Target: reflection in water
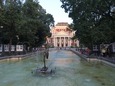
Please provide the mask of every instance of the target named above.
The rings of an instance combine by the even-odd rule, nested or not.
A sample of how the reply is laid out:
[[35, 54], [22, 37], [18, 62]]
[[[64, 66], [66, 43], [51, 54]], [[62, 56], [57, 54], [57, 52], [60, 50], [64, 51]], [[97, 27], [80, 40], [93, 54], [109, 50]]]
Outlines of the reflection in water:
[[38, 53], [33, 56], [33, 58], [22, 59], [20, 60], [16, 59], [8, 60], [1, 60], [0, 63], [0, 86], [115, 86], [115, 81], [114, 83], [115, 77], [115, 69], [111, 67], [103, 65], [103, 64], [94, 63], [94, 62], [89, 64], [89, 63], [85, 61], [81, 61], [80, 58], [71, 52], [69, 51], [59, 50], [61, 51], [51, 51], [50, 54], [49, 59], [46, 61], [49, 68], [53, 68], [56, 67], [56, 74], [54, 75], [48, 76], [42, 75], [44, 76], [37, 76], [35, 77], [31, 74], [31, 70], [35, 69], [37, 67], [43, 67], [42, 58], [42, 54]]
[[[73, 58], [60, 58], [55, 60], [55, 64], [53, 65], [58, 66], [66, 66], [74, 62], [76, 60]], [[76, 61], [77, 63], [77, 60]]]

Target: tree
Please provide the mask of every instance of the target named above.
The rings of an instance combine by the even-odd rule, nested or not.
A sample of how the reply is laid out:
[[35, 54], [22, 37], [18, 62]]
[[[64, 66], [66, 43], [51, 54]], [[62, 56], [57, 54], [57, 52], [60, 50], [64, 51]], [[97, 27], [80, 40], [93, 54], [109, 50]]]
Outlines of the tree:
[[113, 0], [60, 0], [62, 3], [62, 8], [63, 8], [66, 10], [64, 11], [69, 13], [69, 18], [70, 16], [73, 20], [74, 28], [76, 31], [77, 29], [76, 34], [81, 43], [85, 44], [87, 46], [92, 46], [94, 44], [100, 43], [104, 42], [102, 43], [107, 43], [114, 42], [115, 40], [114, 41], [115, 35], [115, 16], [112, 10], [115, 6], [115, 1]]
[[20, 19], [19, 15], [20, 16], [21, 11], [20, 7], [21, 9], [21, 4], [20, 0], [10, 0], [12, 1], [8, 0], [3, 0], [2, 3], [2, 5], [1, 6], [3, 11], [2, 16], [3, 17], [0, 21], [3, 22], [1, 24], [3, 25], [2, 32], [3, 33], [2, 36], [4, 40], [1, 42], [9, 44], [9, 54], [11, 50], [11, 46], [13, 42], [12, 42], [16, 35], [17, 34], [16, 29], [18, 22], [19, 18]]
[[[46, 12], [42, 7], [37, 0], [25, 0], [25, 2], [22, 2], [22, 0], [0, 0], [0, 25], [1, 25], [5, 28], [0, 28], [0, 38], [1, 36], [4, 40], [1, 42], [4, 44], [9, 44], [10, 46], [9, 50], [11, 51], [11, 45], [13, 44], [24, 43], [29, 44], [29, 46], [34, 47], [43, 44], [45, 41], [46, 35], [47, 37], [50, 33], [50, 26], [54, 24], [54, 20], [52, 15], [47, 13]], [[2, 36], [1, 34], [2, 32]]]
[[25, 21], [22, 26], [23, 28], [21, 29], [25, 31], [23, 31], [24, 33], [25, 34], [26, 34], [28, 38], [27, 38], [29, 42], [32, 46], [37, 46], [43, 44], [45, 41], [45, 37], [50, 34], [50, 26], [54, 24], [54, 20], [52, 15], [51, 14], [47, 14], [46, 12], [39, 3], [39, 2], [32, 0], [26, 0], [23, 6], [23, 15], [25, 19]]

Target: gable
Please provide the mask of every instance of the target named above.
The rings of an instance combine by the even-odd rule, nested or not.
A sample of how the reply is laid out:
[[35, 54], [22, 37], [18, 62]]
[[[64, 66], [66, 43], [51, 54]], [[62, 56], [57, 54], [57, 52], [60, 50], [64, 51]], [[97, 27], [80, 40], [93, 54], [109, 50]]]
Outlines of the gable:
[[57, 32], [56, 35], [61, 36], [61, 35], [64, 36], [62, 35], [67, 36], [70, 34], [66, 31], [59, 31], [61, 32]]

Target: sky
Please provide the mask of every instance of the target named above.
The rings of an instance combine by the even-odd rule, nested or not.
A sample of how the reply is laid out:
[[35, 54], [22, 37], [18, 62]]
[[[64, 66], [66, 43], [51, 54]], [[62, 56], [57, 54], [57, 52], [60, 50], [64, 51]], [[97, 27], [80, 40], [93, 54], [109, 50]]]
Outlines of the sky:
[[58, 22], [68, 22], [69, 24], [72, 23], [72, 19], [68, 17], [68, 13], [66, 13], [65, 14], [64, 9], [61, 8], [62, 2], [61, 4], [60, 0], [39, 0], [39, 4], [46, 10], [46, 12], [51, 14], [52, 15], [53, 15], [55, 22], [56, 25]]

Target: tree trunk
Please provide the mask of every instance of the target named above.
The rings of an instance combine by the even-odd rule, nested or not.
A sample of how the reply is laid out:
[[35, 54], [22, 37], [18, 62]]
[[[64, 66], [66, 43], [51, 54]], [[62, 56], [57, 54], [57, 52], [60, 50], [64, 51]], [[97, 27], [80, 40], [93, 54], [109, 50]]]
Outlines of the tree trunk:
[[15, 44], [15, 51], [14, 49], [15, 55], [17, 55], [16, 46]]
[[46, 68], [46, 59], [45, 61], [46, 56], [46, 52], [44, 52], [44, 56], [43, 60], [44, 64], [44, 68]]
[[9, 45], [9, 55], [11, 55], [11, 48], [12, 42], [12, 38], [10, 38]]
[[4, 56], [4, 44], [0, 45], [2, 46], [2, 56]]

